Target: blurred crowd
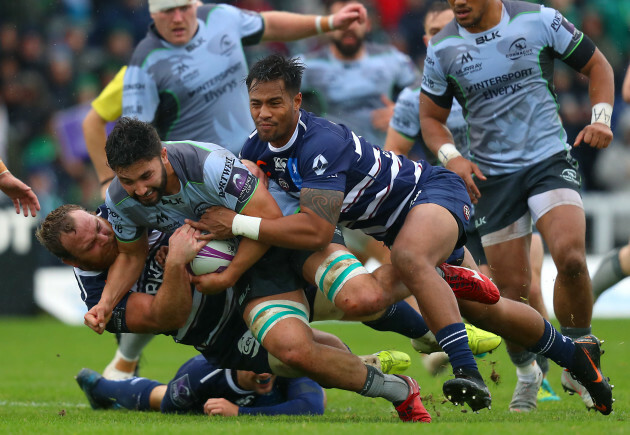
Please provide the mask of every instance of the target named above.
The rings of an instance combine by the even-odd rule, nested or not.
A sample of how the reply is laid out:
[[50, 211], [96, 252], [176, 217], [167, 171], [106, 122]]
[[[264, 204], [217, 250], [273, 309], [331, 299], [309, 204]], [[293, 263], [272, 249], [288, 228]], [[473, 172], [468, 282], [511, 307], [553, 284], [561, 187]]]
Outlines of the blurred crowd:
[[[11, 170], [35, 190], [42, 204], [42, 216], [62, 203], [75, 202], [90, 208], [101, 202], [99, 187], [83, 142], [81, 124], [91, 102], [119, 69], [126, 64], [137, 42], [143, 38], [151, 21], [146, 0], [22, 0], [0, 2], [0, 157], [6, 161]], [[556, 8], [588, 35], [603, 52], [615, 70], [616, 89], [620, 90], [629, 59], [630, 2], [614, 0], [545, 0], [543, 4]], [[426, 49], [422, 41], [422, 24], [426, 10], [434, 0], [368, 0], [363, 2], [369, 10], [372, 21], [371, 40], [391, 43], [411, 56], [421, 69]], [[612, 147], [623, 151], [625, 167], [614, 157], [618, 174], [602, 169], [612, 167], [601, 165], [608, 150], [599, 152], [585, 146], [574, 150], [583, 172], [585, 190], [630, 190], [630, 107], [622, 101], [618, 90], [613, 121], [615, 140]], [[558, 61], [555, 82], [562, 117], [571, 143], [579, 130], [590, 122], [591, 112], [586, 81]], [[324, 12], [323, 4], [310, 0], [243, 0], [226, 2], [236, 6], [257, 11], [280, 10], [317, 14]], [[297, 43], [274, 43], [254, 46], [247, 54], [252, 61], [274, 50], [289, 54], [303, 53], [323, 43], [322, 39], [313, 38]]]

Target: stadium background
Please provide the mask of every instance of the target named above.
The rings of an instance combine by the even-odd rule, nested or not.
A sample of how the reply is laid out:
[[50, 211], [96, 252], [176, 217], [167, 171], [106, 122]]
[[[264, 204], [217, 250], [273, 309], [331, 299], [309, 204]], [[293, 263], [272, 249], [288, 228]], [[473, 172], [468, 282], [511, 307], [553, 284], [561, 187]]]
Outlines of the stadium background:
[[[91, 209], [100, 203], [99, 187], [84, 146], [80, 124], [90, 102], [128, 59], [135, 45], [145, 34], [150, 20], [146, 0], [23, 0], [0, 2], [0, 156], [14, 173], [35, 189], [43, 208], [37, 219], [18, 217], [6, 197], [0, 199], [0, 315], [34, 315], [43, 307], [72, 323], [82, 318], [82, 308], [71, 272], [38, 245], [32, 235], [40, 218], [63, 203], [77, 203]], [[625, 193], [630, 189], [630, 108], [619, 95], [630, 56], [630, 0], [549, 0], [535, 2], [556, 8], [593, 39], [614, 68], [617, 93], [613, 121], [616, 150], [628, 149], [625, 169], [611, 174], [597, 162], [605, 152], [583, 147], [572, 150], [581, 166], [588, 223], [587, 240], [590, 271], [594, 271], [602, 254], [614, 246], [625, 244], [630, 236], [630, 206]], [[432, 0], [365, 0], [373, 22], [372, 40], [392, 43], [411, 56], [420, 68], [425, 53], [421, 38], [423, 17]], [[570, 143], [582, 127], [590, 122], [587, 81], [558, 62], [555, 80], [562, 116]], [[313, 0], [243, 0], [224, 3], [259, 11], [275, 9], [307, 13], [324, 13], [321, 3]], [[622, 282], [599, 300], [595, 308], [595, 316], [630, 316], [630, 283]], [[246, 50], [250, 61], [276, 51], [288, 54], [303, 53], [326, 41], [322, 38], [312, 38], [296, 43], [271, 43], [259, 45]], [[552, 262], [547, 258], [543, 270], [543, 290], [546, 303], [550, 305], [554, 274]]]

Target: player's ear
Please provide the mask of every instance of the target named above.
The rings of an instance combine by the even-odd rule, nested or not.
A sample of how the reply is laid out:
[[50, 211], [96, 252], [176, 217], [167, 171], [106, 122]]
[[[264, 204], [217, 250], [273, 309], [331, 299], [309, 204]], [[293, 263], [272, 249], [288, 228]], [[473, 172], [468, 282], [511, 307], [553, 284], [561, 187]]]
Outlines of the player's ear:
[[161, 160], [164, 165], [168, 163], [167, 149], [164, 146], [161, 150], [160, 156]]
[[294, 108], [295, 110], [299, 110], [301, 106], [302, 102], [302, 94], [303, 93], [299, 92], [295, 95], [293, 102], [294, 102]]

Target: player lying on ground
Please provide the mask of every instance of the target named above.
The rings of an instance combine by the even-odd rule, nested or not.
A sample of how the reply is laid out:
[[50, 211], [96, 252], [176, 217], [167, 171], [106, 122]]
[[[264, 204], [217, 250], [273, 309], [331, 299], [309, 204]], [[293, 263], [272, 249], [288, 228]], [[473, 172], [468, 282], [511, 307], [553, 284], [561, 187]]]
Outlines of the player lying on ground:
[[278, 377], [269, 373], [257, 374], [251, 371], [225, 369], [209, 361], [203, 355], [197, 355], [182, 365], [172, 380], [166, 385], [151, 379], [136, 377], [126, 380], [113, 381], [103, 378], [95, 371], [83, 368], [76, 377], [77, 382], [86, 395], [93, 409], [118, 409], [123, 408], [139, 411], [160, 411], [164, 413], [204, 413], [208, 415], [234, 416], [241, 415], [302, 415], [306, 414], [319, 415], [323, 414], [326, 401], [324, 390], [315, 382], [305, 377], [291, 378]]

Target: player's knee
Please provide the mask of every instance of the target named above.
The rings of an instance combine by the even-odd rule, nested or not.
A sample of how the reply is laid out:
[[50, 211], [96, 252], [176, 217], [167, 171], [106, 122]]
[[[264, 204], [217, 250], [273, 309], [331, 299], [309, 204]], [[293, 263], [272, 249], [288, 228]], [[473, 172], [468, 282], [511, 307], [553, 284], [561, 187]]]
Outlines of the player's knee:
[[404, 280], [411, 279], [418, 279], [424, 271], [433, 270], [434, 272], [435, 267], [428, 259], [418, 256], [406, 249], [392, 249], [391, 256], [392, 263], [396, 271]]
[[[280, 323], [289, 319], [296, 319], [302, 322], [306, 325], [309, 325], [309, 309], [303, 304], [288, 300], [272, 300], [259, 303], [251, 309], [248, 315], [247, 322], [249, 328], [257, 341], [267, 347], [265, 340], [268, 334]], [[286, 334], [287, 342], [295, 334]], [[275, 342], [282, 342], [282, 340], [272, 340]], [[296, 327], [295, 332], [299, 332]]]
[[575, 249], [565, 251], [557, 260], [556, 265], [559, 274], [571, 277], [576, 277], [582, 274], [588, 274], [588, 272], [585, 257], [582, 253]]
[[356, 257], [348, 251], [339, 250], [332, 253], [320, 264], [315, 274], [315, 283], [326, 298], [346, 313], [353, 316], [362, 315], [383, 309], [379, 306], [384, 304], [382, 290]]

